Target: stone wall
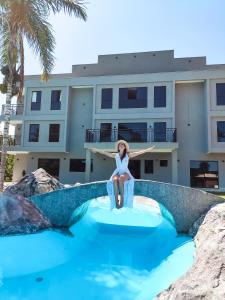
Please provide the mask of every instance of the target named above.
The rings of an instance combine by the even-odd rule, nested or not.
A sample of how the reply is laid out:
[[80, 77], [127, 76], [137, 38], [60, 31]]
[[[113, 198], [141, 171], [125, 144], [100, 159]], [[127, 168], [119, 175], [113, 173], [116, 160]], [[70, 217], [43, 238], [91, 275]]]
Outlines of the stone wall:
[[[218, 203], [224, 202], [223, 199], [212, 194], [199, 190], [172, 184], [146, 180], [135, 180], [135, 189], [134, 194], [151, 198], [164, 205], [173, 216], [176, 224], [177, 231], [181, 233], [187, 233], [194, 222], [204, 213], [208, 211], [211, 205]], [[85, 184], [65, 189], [55, 191], [41, 195], [32, 196], [31, 199], [35, 204], [50, 220], [53, 225], [66, 227], [71, 225], [71, 217], [75, 209], [87, 201], [94, 198], [107, 195], [106, 185], [106, 181], [98, 182]]]

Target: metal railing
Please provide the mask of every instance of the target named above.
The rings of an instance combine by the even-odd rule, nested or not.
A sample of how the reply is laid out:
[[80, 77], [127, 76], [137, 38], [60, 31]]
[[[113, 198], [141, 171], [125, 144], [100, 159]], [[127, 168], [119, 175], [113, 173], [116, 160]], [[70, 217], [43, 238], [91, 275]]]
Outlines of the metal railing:
[[[8, 146], [16, 146], [21, 145], [21, 136], [19, 135], [10, 135], [8, 138]], [[2, 146], [3, 140], [3, 135], [0, 135], [0, 146]]]
[[[24, 105], [22, 104], [11, 104], [9, 107], [10, 114], [15, 116], [16, 115], [22, 115], [24, 110]], [[6, 104], [5, 104], [1, 106], [3, 107], [2, 108], [1, 115], [4, 115], [6, 110]]]
[[120, 139], [124, 139], [128, 142], [142, 143], [147, 142], [176, 142], [177, 140], [176, 128], [168, 128], [164, 130], [157, 130], [152, 128], [144, 129], [118, 129], [116, 128], [111, 130], [91, 129], [86, 129], [86, 142], [88, 143], [105, 142], [115, 142]]

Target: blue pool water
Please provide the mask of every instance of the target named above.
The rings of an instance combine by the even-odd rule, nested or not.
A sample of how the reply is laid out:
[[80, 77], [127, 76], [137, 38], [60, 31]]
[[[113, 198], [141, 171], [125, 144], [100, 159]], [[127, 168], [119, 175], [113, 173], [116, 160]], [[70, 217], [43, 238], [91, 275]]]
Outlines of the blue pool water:
[[194, 244], [190, 237], [177, 234], [175, 229], [169, 221], [161, 215], [159, 209], [155, 206], [151, 206], [143, 202], [135, 202], [134, 209], [108, 210], [109, 201], [105, 198], [99, 198], [91, 201], [82, 219], [70, 228], [72, 235], [50, 230], [35, 234], [29, 235], [5, 237], [0, 237], [0, 299], [9, 300], [88, 300], [96, 299], [123, 300], [151, 300], [158, 294], [189, 269], [193, 262]]

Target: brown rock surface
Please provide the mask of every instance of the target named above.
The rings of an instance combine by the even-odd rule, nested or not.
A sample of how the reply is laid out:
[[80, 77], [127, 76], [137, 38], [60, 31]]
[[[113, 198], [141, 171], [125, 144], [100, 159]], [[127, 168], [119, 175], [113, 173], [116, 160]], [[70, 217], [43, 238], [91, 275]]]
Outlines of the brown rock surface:
[[187, 273], [185, 274], [174, 283], [166, 290], [159, 294], [155, 299], [162, 300], [196, 300], [200, 299], [209, 300], [225, 300], [225, 202], [214, 206], [209, 210], [207, 214], [201, 217], [196, 222], [190, 230], [190, 234], [194, 234], [196, 232], [196, 228], [199, 226], [197, 233], [194, 238], [196, 246], [196, 254], [194, 263]]
[[0, 196], [0, 235], [18, 234], [33, 233], [39, 230], [47, 228], [51, 226], [49, 220], [41, 214], [41, 213], [32, 202], [22, 196], [18, 195], [18, 196], [7, 194], [1, 193]]

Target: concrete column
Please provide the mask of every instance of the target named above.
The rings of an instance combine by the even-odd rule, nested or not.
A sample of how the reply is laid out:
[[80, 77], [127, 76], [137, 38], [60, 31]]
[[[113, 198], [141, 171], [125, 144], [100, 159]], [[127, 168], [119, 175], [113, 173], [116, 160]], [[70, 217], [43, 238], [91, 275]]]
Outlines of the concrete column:
[[172, 183], [177, 184], [178, 182], [178, 171], [177, 156], [177, 150], [173, 150], [171, 153], [172, 159]]
[[211, 134], [212, 119], [210, 116], [211, 107], [210, 98], [210, 81], [211, 80], [207, 79], [205, 81], [205, 97], [204, 101], [205, 105], [205, 118], [207, 131], [206, 134], [206, 152], [210, 152], [212, 145], [212, 132]]
[[91, 165], [91, 151], [88, 149], [86, 149], [86, 157], [85, 172], [85, 182], [90, 182]]
[[175, 105], [175, 80], [173, 80], [172, 83], [172, 96], [171, 100], [172, 114], [173, 118], [172, 119], [172, 128], [175, 128], [176, 126], [176, 120]]

